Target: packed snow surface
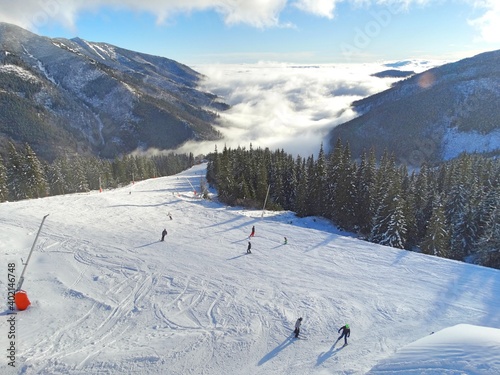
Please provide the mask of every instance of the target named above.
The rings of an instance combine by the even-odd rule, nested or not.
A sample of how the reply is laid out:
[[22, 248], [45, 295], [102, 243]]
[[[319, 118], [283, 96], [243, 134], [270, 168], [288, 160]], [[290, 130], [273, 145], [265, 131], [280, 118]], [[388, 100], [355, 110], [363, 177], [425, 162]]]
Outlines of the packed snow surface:
[[370, 375], [389, 374], [413, 374], [417, 375], [434, 374], [500, 374], [500, 329], [476, 326], [465, 324], [460, 324], [442, 330], [408, 345], [399, 350], [393, 357], [383, 361], [369, 372]]
[[[26, 311], [17, 311], [15, 325], [16, 369], [8, 366], [7, 353], [10, 312], [6, 303], [0, 317], [1, 374], [329, 374], [379, 374], [499, 374], [500, 271], [372, 244], [338, 231], [326, 221], [316, 218], [297, 218], [290, 212], [273, 213], [232, 208], [196, 196], [192, 190], [198, 188], [207, 166], [200, 165], [178, 175], [142, 181], [120, 189], [0, 204], [0, 286], [7, 295], [8, 263], [15, 263], [15, 273], [18, 280], [44, 215], [48, 214], [26, 272], [23, 287], [33, 304]], [[338, 329], [346, 323], [352, 328], [348, 346], [336, 343]], [[297, 317], [303, 317], [301, 340], [292, 339], [292, 331]], [[252, 226], [256, 228], [251, 254], [245, 255]], [[164, 228], [169, 232], [163, 243], [159, 239]]]

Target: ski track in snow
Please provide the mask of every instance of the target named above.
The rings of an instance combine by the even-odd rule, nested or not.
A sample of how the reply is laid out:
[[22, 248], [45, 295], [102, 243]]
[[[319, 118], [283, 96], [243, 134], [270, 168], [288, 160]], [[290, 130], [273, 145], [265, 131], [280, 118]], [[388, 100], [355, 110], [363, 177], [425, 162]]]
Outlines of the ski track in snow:
[[[0, 249], [8, 261], [15, 260], [20, 273], [20, 258], [26, 257], [43, 215], [50, 213], [29, 266], [23, 288], [28, 291], [33, 306], [18, 315], [18, 358], [22, 374], [307, 374], [362, 374], [403, 346], [442, 328], [459, 323], [479, 324], [500, 327], [500, 319], [491, 307], [499, 308], [500, 277], [497, 271], [369, 244], [337, 231], [321, 219], [297, 218], [289, 213], [265, 213], [228, 207], [194, 197], [188, 180], [196, 187], [204, 168], [200, 165], [180, 175], [143, 181], [120, 189], [2, 204], [0, 208], [0, 236], [9, 240]], [[338, 328], [348, 322], [353, 327], [347, 348], [337, 344]], [[298, 315], [305, 317], [301, 332], [307, 339], [293, 340], [292, 331]], [[245, 254], [251, 226], [256, 225], [256, 235], [252, 240], [252, 254]], [[158, 241], [163, 227], [169, 230], [164, 242]], [[5, 233], [15, 233], [15, 241]], [[2, 271], [2, 287], [6, 279]]]

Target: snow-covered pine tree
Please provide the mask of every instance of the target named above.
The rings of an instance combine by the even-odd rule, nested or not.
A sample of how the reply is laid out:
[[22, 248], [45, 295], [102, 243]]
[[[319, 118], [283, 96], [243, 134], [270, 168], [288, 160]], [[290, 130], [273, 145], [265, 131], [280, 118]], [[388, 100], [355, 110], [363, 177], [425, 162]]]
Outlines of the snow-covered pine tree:
[[356, 213], [356, 220], [360, 233], [365, 236], [370, 233], [372, 226], [372, 219], [375, 214], [371, 211], [374, 205], [372, 203], [372, 193], [374, 190], [376, 171], [376, 160], [374, 151], [372, 150], [369, 154], [363, 153], [359, 167], [357, 168], [356, 181], [356, 207], [355, 205]]
[[338, 226], [346, 230], [353, 231], [355, 228], [356, 221], [357, 189], [356, 179], [357, 165], [351, 159], [351, 155], [349, 145], [347, 144], [343, 149], [341, 163], [338, 169], [338, 183], [337, 181], [334, 200], [335, 204], [335, 217], [334, 221], [338, 224]]
[[295, 205], [293, 209], [299, 217], [307, 216], [308, 212], [309, 212], [307, 207], [308, 201], [308, 190], [309, 192], [308, 183], [309, 179], [307, 173], [306, 163], [304, 158], [299, 161], [300, 157], [297, 157], [296, 169], [297, 181], [297, 192]]
[[24, 149], [22, 156], [23, 162], [22, 167], [22, 171], [26, 184], [25, 186], [26, 198], [38, 198], [47, 196], [48, 192], [48, 185], [45, 176], [44, 168], [30, 145], [26, 143]]
[[310, 188], [310, 206], [312, 211], [312, 215], [317, 216], [327, 217], [327, 210], [324, 204], [326, 195], [327, 179], [326, 163], [325, 154], [323, 148], [323, 144], [321, 144], [317, 159], [312, 170], [312, 175], [309, 175], [310, 179], [309, 190]]
[[340, 170], [343, 158], [343, 146], [340, 138], [339, 138], [328, 158], [327, 167], [327, 179], [325, 189], [325, 194], [326, 198], [323, 203], [325, 208], [326, 213], [325, 217], [331, 220], [336, 221], [338, 211], [337, 206], [336, 197], [340, 176]]
[[298, 183], [296, 174], [297, 170], [294, 159], [292, 155], [288, 155], [285, 160], [283, 175], [284, 193], [284, 198], [285, 200], [283, 208], [287, 210], [293, 210], [296, 201], [297, 193], [297, 187]]
[[66, 162], [64, 158], [58, 158], [52, 162], [47, 168], [46, 177], [47, 175], [47, 182], [49, 186], [49, 190], [52, 195], [58, 195], [65, 194], [67, 190], [66, 185], [64, 173], [65, 168], [64, 166], [65, 162]]
[[464, 162], [462, 161], [460, 166], [455, 168], [453, 172], [454, 174], [451, 179], [451, 189], [447, 196], [447, 202], [445, 203], [446, 217], [451, 227], [450, 239], [451, 249], [450, 256], [452, 259], [463, 260], [470, 254], [471, 247], [474, 242], [473, 238], [475, 231], [473, 217], [469, 201], [471, 197], [470, 190], [468, 186], [467, 179], [471, 176], [463, 166]]
[[481, 228], [481, 233], [476, 243], [473, 256], [476, 263], [489, 267], [500, 268], [500, 186], [491, 188], [481, 208], [482, 213]]
[[385, 233], [384, 232], [380, 239], [380, 244], [402, 249], [403, 249], [406, 242], [406, 219], [404, 215], [404, 200], [398, 195], [393, 198], [393, 202], [394, 206], [390, 211], [387, 222], [387, 229]]
[[423, 253], [437, 256], [445, 258], [448, 258], [450, 253], [450, 233], [448, 224], [446, 221], [445, 211], [441, 196], [436, 195], [433, 205], [433, 212], [427, 227], [427, 230], [424, 239], [421, 244], [421, 249]]
[[7, 185], [10, 197], [8, 198], [15, 201], [28, 198], [26, 191], [26, 182], [23, 173], [23, 159], [21, 154], [17, 150], [15, 146], [12, 142], [9, 142], [7, 149], [8, 153], [7, 170]]

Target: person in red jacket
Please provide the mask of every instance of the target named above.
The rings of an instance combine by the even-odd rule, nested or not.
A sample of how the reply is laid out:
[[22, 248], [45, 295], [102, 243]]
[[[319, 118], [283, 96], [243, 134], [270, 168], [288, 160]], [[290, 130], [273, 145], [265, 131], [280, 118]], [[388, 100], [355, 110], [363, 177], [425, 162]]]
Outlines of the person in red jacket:
[[339, 334], [342, 329], [342, 333], [341, 336], [337, 339], [337, 343], [343, 336], [345, 341], [344, 345], [347, 345], [347, 337], [351, 336], [350, 335], [350, 329], [349, 324], [345, 324], [345, 325], [341, 327], [338, 331]]

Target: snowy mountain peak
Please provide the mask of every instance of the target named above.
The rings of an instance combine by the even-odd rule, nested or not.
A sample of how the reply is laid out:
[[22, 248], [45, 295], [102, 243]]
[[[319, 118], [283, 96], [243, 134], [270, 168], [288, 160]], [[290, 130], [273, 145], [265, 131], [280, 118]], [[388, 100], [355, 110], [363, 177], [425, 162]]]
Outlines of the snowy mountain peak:
[[[227, 109], [227, 105], [216, 100], [215, 95], [197, 90], [197, 83], [202, 75], [180, 63], [166, 58], [139, 53], [103, 43], [89, 42], [79, 38], [69, 39], [41, 37], [14, 25], [0, 23], [0, 67], [4, 66], [0, 71], [0, 124], [10, 124], [0, 128], [0, 152], [8, 141], [32, 144], [35, 152], [43, 158], [50, 160], [64, 153], [86, 153], [111, 158], [139, 149], [155, 148], [160, 149], [172, 149], [189, 140], [216, 140], [221, 136], [212, 125], [217, 110]], [[27, 85], [24, 79], [28, 74], [38, 80]], [[26, 131], [27, 127], [44, 131]]]

